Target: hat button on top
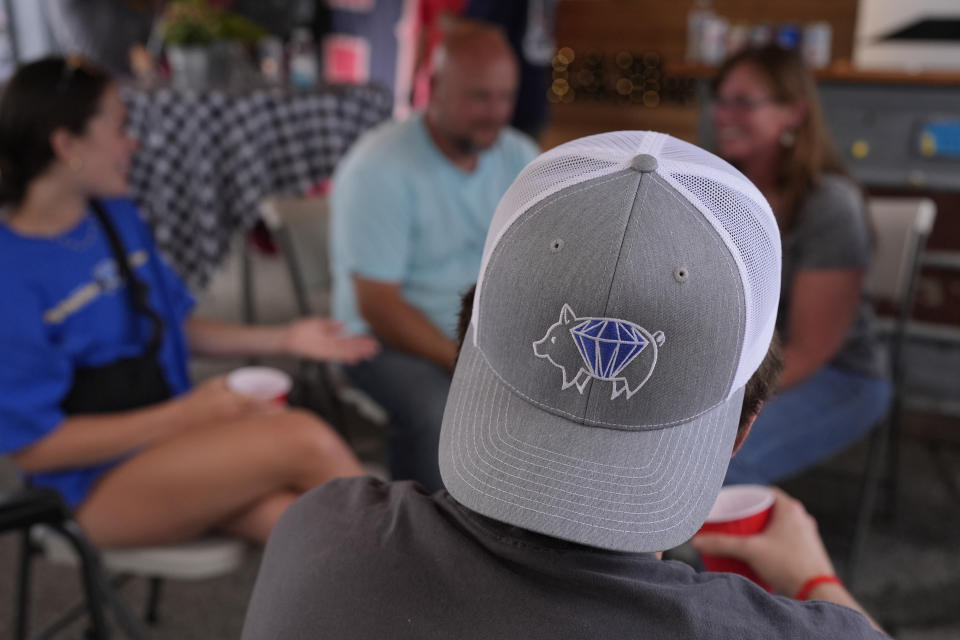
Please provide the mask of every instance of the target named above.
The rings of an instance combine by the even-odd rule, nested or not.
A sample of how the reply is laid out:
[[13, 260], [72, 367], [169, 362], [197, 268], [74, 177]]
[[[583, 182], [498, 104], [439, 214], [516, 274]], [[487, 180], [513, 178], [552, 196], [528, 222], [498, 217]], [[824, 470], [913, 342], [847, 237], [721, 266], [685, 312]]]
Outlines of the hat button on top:
[[630, 167], [637, 171], [643, 173], [654, 172], [658, 167], [658, 161], [654, 156], [647, 154], [640, 154], [631, 159]]

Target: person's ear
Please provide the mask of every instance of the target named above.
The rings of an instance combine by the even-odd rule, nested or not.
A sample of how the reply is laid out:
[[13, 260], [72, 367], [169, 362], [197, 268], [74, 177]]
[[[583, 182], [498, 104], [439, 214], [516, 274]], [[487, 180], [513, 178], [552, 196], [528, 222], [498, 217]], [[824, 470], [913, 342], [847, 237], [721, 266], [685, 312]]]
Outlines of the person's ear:
[[435, 118], [438, 107], [443, 101], [444, 87], [439, 72], [435, 71], [430, 75], [429, 82], [429, 96], [426, 108], [427, 112], [432, 112], [430, 115]]
[[65, 164], [70, 164], [74, 159], [76, 155], [76, 149], [77, 137], [64, 127], [59, 127], [50, 134], [50, 144], [55, 158]]
[[809, 108], [806, 102], [802, 100], [797, 101], [788, 105], [788, 127], [793, 130], [798, 129], [805, 121], [808, 115]]
[[430, 95], [431, 99], [435, 96], [442, 96], [445, 91], [445, 84], [443, 74], [447, 73], [447, 70], [443, 69], [434, 69], [431, 73], [429, 79]]
[[763, 404], [762, 402], [757, 408], [757, 410], [749, 416], [743, 427], [739, 429], [736, 437], [731, 457], [735, 456], [737, 452], [744, 442], [748, 435], [759, 413], [762, 410]]

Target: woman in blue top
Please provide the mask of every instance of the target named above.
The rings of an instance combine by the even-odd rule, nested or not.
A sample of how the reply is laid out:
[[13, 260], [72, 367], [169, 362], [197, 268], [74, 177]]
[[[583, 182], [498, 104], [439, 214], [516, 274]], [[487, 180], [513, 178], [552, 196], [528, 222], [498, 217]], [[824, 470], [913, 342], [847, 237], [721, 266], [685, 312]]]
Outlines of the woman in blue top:
[[[215, 529], [263, 542], [281, 514], [299, 494], [333, 477], [363, 474], [363, 468], [335, 432], [308, 413], [283, 409], [232, 392], [220, 376], [191, 389], [187, 371], [187, 352], [224, 356], [285, 354], [353, 363], [373, 355], [378, 346], [371, 338], [343, 335], [336, 324], [316, 317], [277, 327], [242, 327], [190, 316], [193, 302], [183, 283], [161, 258], [133, 203], [125, 199], [128, 167], [136, 144], [125, 132], [125, 110], [117, 89], [106, 74], [79, 61], [50, 58], [23, 66], [8, 83], [0, 103], [0, 293], [7, 311], [0, 318], [0, 453], [8, 453], [33, 484], [57, 489], [76, 513], [77, 520], [96, 545], [118, 546], [172, 543]], [[129, 268], [114, 258], [124, 253]]]

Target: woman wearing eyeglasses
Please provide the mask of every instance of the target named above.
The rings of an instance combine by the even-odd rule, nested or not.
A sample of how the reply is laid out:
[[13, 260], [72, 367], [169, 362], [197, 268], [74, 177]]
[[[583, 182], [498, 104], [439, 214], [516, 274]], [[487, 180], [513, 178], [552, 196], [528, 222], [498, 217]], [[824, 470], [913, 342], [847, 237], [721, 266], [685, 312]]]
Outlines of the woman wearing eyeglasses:
[[796, 52], [771, 47], [740, 52], [723, 64], [713, 85], [712, 121], [718, 154], [740, 169], [766, 196], [780, 224], [783, 250], [782, 292], [777, 325], [782, 338], [785, 363], [779, 394], [767, 403], [744, 446], [733, 459], [726, 478], [727, 483], [772, 483], [805, 469], [855, 441], [885, 415], [891, 393], [884, 355], [873, 331], [873, 312], [863, 293], [864, 276], [871, 257], [871, 238], [861, 190], [848, 173], [827, 132], [813, 77]]
[[78, 522], [96, 545], [114, 546], [173, 543], [216, 529], [263, 543], [282, 512], [299, 494], [331, 478], [363, 474], [362, 466], [331, 428], [308, 414], [268, 405], [230, 391], [221, 376], [192, 388], [187, 371], [187, 352], [226, 356], [280, 354], [353, 362], [372, 356], [378, 347], [370, 338], [341, 335], [338, 325], [316, 318], [276, 327], [240, 327], [201, 319], [191, 315], [193, 300], [182, 282], [161, 258], [135, 204], [126, 199], [127, 173], [136, 142], [126, 134], [124, 106], [116, 86], [105, 73], [79, 62], [50, 58], [23, 66], [8, 83], [0, 103], [0, 295], [6, 310], [0, 319], [0, 454], [9, 454], [33, 485], [55, 488], [75, 511]]

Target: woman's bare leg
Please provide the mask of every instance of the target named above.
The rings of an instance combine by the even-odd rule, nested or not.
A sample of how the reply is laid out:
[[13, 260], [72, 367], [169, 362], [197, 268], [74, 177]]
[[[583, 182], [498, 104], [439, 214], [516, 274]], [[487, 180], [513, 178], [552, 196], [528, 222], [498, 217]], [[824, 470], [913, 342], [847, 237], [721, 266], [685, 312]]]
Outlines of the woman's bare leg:
[[217, 526], [217, 530], [227, 534], [255, 541], [261, 544], [265, 544], [274, 526], [284, 512], [300, 494], [290, 491], [281, 491], [269, 495], [245, 509], [240, 513], [222, 522]]
[[[128, 460], [106, 475], [78, 510], [76, 518], [95, 544], [108, 547], [174, 543], [197, 536], [227, 521], [245, 523], [259, 540], [269, 517], [279, 517], [279, 503], [263, 502], [266, 498], [287, 493], [298, 494], [334, 477], [363, 475], [364, 470], [346, 445], [334, 431], [309, 414], [297, 411], [285, 411], [280, 413], [261, 415], [225, 424], [194, 428], [149, 448]], [[244, 520], [244, 512], [255, 509], [249, 520]]]

